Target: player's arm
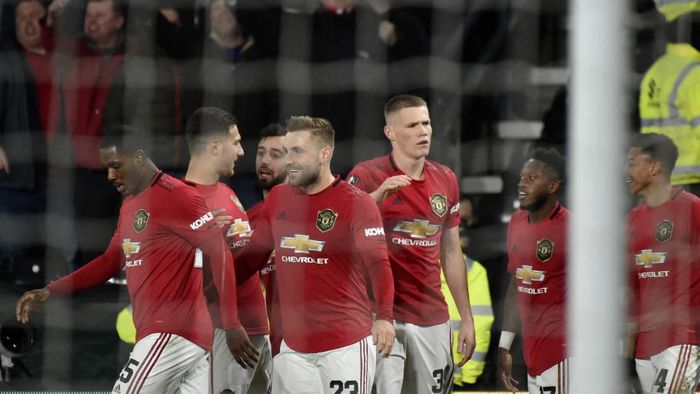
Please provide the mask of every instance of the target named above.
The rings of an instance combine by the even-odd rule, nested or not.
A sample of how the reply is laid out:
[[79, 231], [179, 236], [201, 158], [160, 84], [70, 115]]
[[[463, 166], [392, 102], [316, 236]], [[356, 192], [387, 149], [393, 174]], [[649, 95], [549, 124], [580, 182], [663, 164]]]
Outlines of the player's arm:
[[359, 167], [355, 167], [348, 175], [348, 180], [357, 187], [366, 192], [372, 197], [374, 201], [378, 203], [384, 200], [386, 197], [395, 192], [402, 187], [410, 185], [411, 181], [411, 178], [405, 175], [399, 175], [386, 178], [378, 187], [367, 179], [369, 176], [363, 168]]
[[272, 233], [268, 210], [272, 203], [272, 198], [273, 194], [271, 194], [261, 208], [259, 214], [249, 218], [253, 232], [246, 246], [236, 251], [235, 267], [237, 282], [239, 284], [245, 283], [250, 277], [257, 274], [266, 264], [274, 248], [274, 241]]
[[510, 353], [510, 348], [517, 332], [519, 331], [520, 321], [518, 307], [517, 290], [515, 278], [511, 278], [510, 282], [507, 288], [503, 305], [503, 317], [502, 330], [498, 350], [498, 375], [502, 383], [507, 390], [514, 392], [518, 391], [516, 386], [519, 382], [512, 377], [512, 357]]
[[379, 353], [384, 357], [388, 357], [391, 351], [395, 335], [393, 324], [394, 284], [393, 274], [390, 266], [387, 246], [384, 234], [382, 220], [377, 205], [364, 196], [353, 209], [353, 220], [352, 227], [355, 248], [364, 265], [366, 275], [369, 279], [375, 301], [376, 317], [372, 330], [373, 339]]
[[205, 202], [195, 189], [184, 189], [178, 193], [172, 193], [170, 204], [171, 210], [170, 214], [173, 219], [171, 225], [172, 229], [208, 257], [213, 282], [219, 296], [219, 310], [222, 327], [225, 331], [227, 344], [235, 360], [243, 367], [253, 367], [257, 363], [258, 355], [257, 350], [250, 340], [238, 318], [237, 293], [235, 270], [233, 264], [233, 258], [225, 243], [213, 214], [208, 209]]
[[458, 352], [463, 353], [463, 358], [458, 362], [458, 366], [462, 366], [470, 359], [476, 344], [473, 318], [469, 299], [466, 268], [463, 259], [459, 237], [458, 225], [443, 229], [441, 244], [441, 262], [446, 281], [461, 317], [461, 324], [458, 337]]
[[31, 312], [37, 309], [47, 301], [50, 297], [71, 294], [96, 287], [117, 274], [121, 266], [121, 255], [120, 238], [117, 231], [115, 232], [108, 247], [103, 254], [94, 259], [79, 269], [68, 275], [49, 283], [46, 287], [25, 292], [16, 304], [16, 317], [18, 321], [26, 324], [29, 320], [29, 316]]

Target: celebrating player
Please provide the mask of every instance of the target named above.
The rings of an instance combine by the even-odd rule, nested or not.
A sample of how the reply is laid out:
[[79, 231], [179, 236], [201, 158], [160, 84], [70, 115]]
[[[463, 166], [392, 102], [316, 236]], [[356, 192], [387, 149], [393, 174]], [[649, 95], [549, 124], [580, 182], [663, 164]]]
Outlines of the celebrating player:
[[519, 382], [512, 377], [512, 358], [509, 351], [519, 324], [523, 338], [523, 351], [528, 373], [527, 384], [529, 394], [553, 393], [558, 394], [568, 392], [568, 361], [566, 351], [566, 263], [568, 210], [562, 206], [557, 196], [563, 181], [565, 165], [562, 157], [554, 150], [536, 149], [529, 160], [522, 167], [518, 186], [520, 209], [513, 214], [509, 224], [507, 237], [508, 271], [513, 275], [504, 302], [503, 328], [498, 349], [498, 374], [504, 386], [511, 391], [518, 391], [516, 386]]
[[694, 393], [698, 384], [700, 365], [700, 354], [698, 330], [700, 299], [700, 198], [679, 188], [671, 186], [671, 175], [679, 153], [671, 139], [664, 135], [651, 133], [635, 136], [628, 153], [627, 183], [631, 192], [644, 200], [629, 213], [628, 239], [633, 319], [630, 342], [635, 345], [636, 368], [644, 393]]
[[[191, 157], [185, 177], [185, 182], [197, 188], [211, 210], [224, 210], [217, 218], [220, 225], [225, 222], [223, 233], [227, 246], [235, 256], [248, 242], [251, 230], [247, 215], [234, 191], [219, 181], [232, 176], [236, 160], [244, 154], [241, 144], [241, 137], [234, 117], [225, 111], [212, 107], [204, 107], [195, 111], [187, 121], [186, 136]], [[204, 269], [205, 291], [215, 329], [211, 360], [211, 368], [213, 393], [219, 394], [227, 390], [237, 393], [266, 393], [271, 385], [272, 363], [268, 335], [268, 327], [259, 276], [254, 275], [237, 287], [238, 313], [250, 341], [243, 340], [249, 354], [258, 356], [237, 360], [227, 347], [225, 333], [222, 329], [222, 323], [218, 315], [219, 304], [218, 295], [213, 285], [210, 265], [205, 261], [197, 260], [197, 264]], [[196, 259], [202, 258], [198, 253]]]
[[[261, 209], [251, 241], [244, 251], [252, 258], [244, 263], [237, 259], [236, 270], [257, 270], [264, 264], [273, 248], [275, 253], [277, 284], [281, 306], [284, 336], [279, 353], [274, 360], [272, 393], [314, 393], [369, 392], [374, 375], [376, 353], [389, 354], [394, 336], [392, 321], [393, 281], [380, 214], [373, 200], [367, 195], [331, 174], [330, 166], [334, 145], [334, 132], [330, 123], [324, 119], [301, 116], [288, 119], [286, 137], [288, 183], [273, 188]], [[373, 325], [366, 277], [372, 287], [378, 316]], [[241, 273], [241, 281], [247, 275]]]
[[460, 367], [471, 357], [475, 344], [473, 321], [466, 285], [466, 272], [459, 241], [459, 191], [455, 175], [449, 168], [427, 159], [430, 147], [432, 131], [427, 103], [418, 96], [400, 95], [392, 98], [386, 103], [384, 111], [386, 122], [384, 132], [393, 149], [389, 155], [360, 163], [349, 173], [348, 181], [371, 195], [379, 206], [387, 235], [390, 259], [396, 286], [394, 313], [397, 334], [391, 355], [378, 361], [376, 384], [377, 393], [438, 393], [451, 391], [454, 364], [451, 351], [451, 332], [448, 309], [441, 291], [440, 269], [442, 264], [447, 282], [462, 319], [462, 324], [458, 337], [458, 349], [465, 355], [459, 362]]
[[[286, 181], [286, 149], [284, 145], [284, 137], [287, 131], [278, 124], [269, 124], [260, 131], [260, 137], [257, 148], [255, 164], [256, 165], [257, 185], [261, 189], [263, 198], [266, 199], [271, 189], [275, 186]], [[278, 293], [277, 289], [275, 269], [276, 268], [274, 255], [270, 255], [266, 265], [260, 271], [260, 277], [265, 289], [265, 299], [269, 321], [270, 332], [271, 352], [273, 357], [279, 353], [282, 339], [282, 320]], [[255, 229], [258, 217], [263, 204], [259, 202], [247, 210], [251, 225]]]
[[245, 348], [238, 341], [245, 333], [238, 320], [235, 288], [227, 285], [235, 280], [232, 260], [219, 233], [214, 216], [196, 190], [158, 170], [140, 146], [140, 141], [131, 127], [122, 126], [113, 131], [114, 136], [105, 138], [100, 151], [101, 162], [107, 169], [108, 179], [125, 198], [120, 211], [118, 226], [105, 252], [78, 270], [49, 284], [45, 288], [28, 291], [18, 301], [16, 311], [18, 320], [27, 323], [30, 313], [50, 298], [93, 288], [125, 269], [137, 333], [136, 344], [113, 389], [114, 393], [208, 392], [209, 367], [207, 357], [212, 344], [212, 326], [202, 288], [202, 274], [194, 265], [196, 247], [210, 262], [212, 278], [220, 299], [219, 314], [229, 347], [239, 357], [247, 357]]

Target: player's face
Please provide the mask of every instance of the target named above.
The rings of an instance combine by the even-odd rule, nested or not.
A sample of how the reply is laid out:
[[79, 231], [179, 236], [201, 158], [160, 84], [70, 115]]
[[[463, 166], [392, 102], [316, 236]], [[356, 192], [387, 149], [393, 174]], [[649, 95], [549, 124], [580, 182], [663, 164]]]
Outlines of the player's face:
[[221, 153], [219, 156], [219, 175], [222, 177], [231, 177], [234, 173], [235, 162], [237, 161], [239, 157], [244, 155], [244, 151], [241, 144], [241, 137], [237, 125], [232, 125], [229, 129], [227, 137], [220, 141], [221, 145]]
[[547, 170], [543, 163], [534, 159], [530, 159], [524, 165], [520, 173], [520, 179], [518, 185], [518, 199], [520, 203], [520, 208], [530, 212], [536, 211], [544, 205], [549, 195], [555, 193], [557, 188], [554, 184], [555, 180], [551, 173]]
[[634, 194], [638, 194], [646, 188], [651, 182], [653, 177], [654, 163], [650, 156], [641, 152], [641, 148], [632, 148], [628, 150], [627, 159], [627, 178], [626, 182], [630, 191]]
[[261, 139], [258, 145], [255, 162], [256, 166], [257, 183], [260, 188], [265, 190], [269, 190], [276, 185], [284, 182], [286, 178], [286, 149], [284, 145], [284, 136], [274, 136]]
[[100, 150], [100, 159], [102, 164], [107, 170], [107, 175], [108, 181], [114, 185], [118, 192], [125, 196], [135, 193], [138, 187], [141, 182], [141, 178], [138, 171], [134, 168], [131, 158], [118, 153], [115, 147]]
[[16, 36], [19, 43], [26, 49], [33, 49], [41, 47], [42, 42], [41, 30], [42, 32], [41, 22], [46, 15], [46, 10], [42, 4], [38, 1], [30, 1], [28, 2], [22, 2], [17, 5], [16, 14]]
[[424, 106], [419, 107], [414, 107], [404, 108], [389, 115], [387, 121], [385, 132], [388, 138], [393, 142], [394, 148], [410, 158], [416, 159], [428, 156], [430, 149], [432, 129], [428, 108]]
[[316, 182], [320, 176], [321, 166], [321, 151], [318, 145], [309, 131], [296, 131], [287, 133], [285, 137], [285, 147], [287, 150], [287, 168], [288, 181], [290, 185], [303, 188]]

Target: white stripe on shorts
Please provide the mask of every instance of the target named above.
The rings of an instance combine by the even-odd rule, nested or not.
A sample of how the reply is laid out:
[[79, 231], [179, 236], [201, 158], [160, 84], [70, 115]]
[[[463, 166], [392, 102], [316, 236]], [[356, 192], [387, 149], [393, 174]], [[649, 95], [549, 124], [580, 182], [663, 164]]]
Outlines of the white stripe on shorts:
[[166, 347], [172, 335], [168, 333], [161, 333], [158, 338], [147, 354], [142, 364], [137, 371], [134, 383], [129, 385], [129, 389], [126, 394], [134, 394], [139, 393], [146, 379]]

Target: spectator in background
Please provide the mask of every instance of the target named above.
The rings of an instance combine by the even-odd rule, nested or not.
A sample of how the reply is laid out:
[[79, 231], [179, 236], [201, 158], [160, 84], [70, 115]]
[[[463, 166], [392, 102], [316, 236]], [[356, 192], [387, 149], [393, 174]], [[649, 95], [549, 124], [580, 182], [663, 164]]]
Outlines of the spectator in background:
[[367, 3], [354, 0], [321, 0], [312, 15], [298, 14], [286, 14], [290, 24], [301, 29], [310, 25], [308, 34], [299, 33], [286, 42], [290, 45], [280, 50], [284, 55], [303, 63], [311, 63], [309, 68], [310, 88], [307, 92], [292, 90], [285, 92], [288, 96], [285, 101], [292, 103], [291, 111], [310, 112], [330, 120], [337, 128], [336, 142], [338, 146], [336, 160], [338, 170], [342, 173], [348, 172], [352, 163], [367, 159], [379, 152], [363, 149], [355, 149], [360, 157], [352, 157], [352, 150], [347, 148], [355, 140], [359, 143], [372, 143], [358, 139], [377, 140], [375, 131], [383, 127], [382, 113], [376, 110], [394, 93], [407, 91], [406, 85], [413, 86], [421, 83], [413, 80], [425, 78], [426, 72], [416, 72], [411, 62], [398, 62], [428, 53], [428, 39], [422, 25], [410, 15], [399, 10], [390, 9], [388, 1], [376, 0]]
[[657, 60], [646, 73], [641, 83], [639, 98], [639, 111], [642, 133], [659, 133], [670, 137], [678, 148], [678, 158], [670, 182], [675, 186], [682, 186], [698, 196], [700, 192], [700, 118], [700, 99], [696, 92], [700, 86], [700, 70], [697, 66], [700, 61], [700, 13], [692, 12], [692, 6], [680, 12], [673, 7], [664, 7], [666, 2], [657, 2], [657, 6], [670, 22], [666, 25], [666, 53]]
[[46, 124], [49, 113], [51, 93], [53, 89], [50, 62], [51, 45], [50, 32], [45, 28], [46, 8], [39, 0], [19, 1], [14, 10], [15, 40], [2, 46], [2, 62], [0, 66], [0, 227], [4, 229], [0, 238], [0, 258], [14, 258], [25, 254], [28, 248], [37, 244], [41, 228], [38, 224], [37, 215], [44, 210], [46, 173], [45, 140], [42, 130], [47, 131]]
[[[183, 64], [181, 69], [182, 87], [182, 111], [185, 119], [197, 108], [204, 106], [213, 106], [222, 108], [235, 114], [242, 114], [239, 126], [242, 132], [249, 130], [260, 130], [272, 119], [277, 117], [277, 100], [274, 87], [277, 79], [270, 77], [276, 75], [275, 62], [257, 62], [270, 54], [269, 48], [259, 44], [256, 38], [237, 19], [236, 9], [223, 0], [214, 0], [207, 9], [207, 34], [198, 41], [191, 41], [194, 47], [187, 51], [195, 56]], [[261, 28], [277, 28], [268, 25]]]
[[123, 66], [114, 77], [108, 96], [105, 111], [104, 125], [130, 124], [143, 133], [144, 143], [154, 161], [165, 171], [177, 176], [183, 175], [188, 155], [181, 123], [178, 117], [175, 65], [155, 43], [151, 36], [153, 25], [149, 19], [153, 14], [146, 13], [140, 17], [131, 19], [129, 28], [126, 34], [126, 54]]
[[124, 60], [124, 31], [126, 10], [115, 0], [88, 0], [86, 8], [83, 29], [84, 35], [74, 43], [73, 60], [65, 66], [65, 73], [61, 81], [64, 111], [58, 125], [65, 128], [70, 137], [75, 168], [73, 175], [74, 212], [79, 251], [81, 255], [77, 258], [76, 262], [79, 266], [97, 256], [109, 242], [109, 233], [116, 219], [119, 196], [105, 179], [104, 172], [101, 168], [99, 158], [99, 145], [103, 134], [104, 118], [110, 88], [116, 75], [121, 71]]

